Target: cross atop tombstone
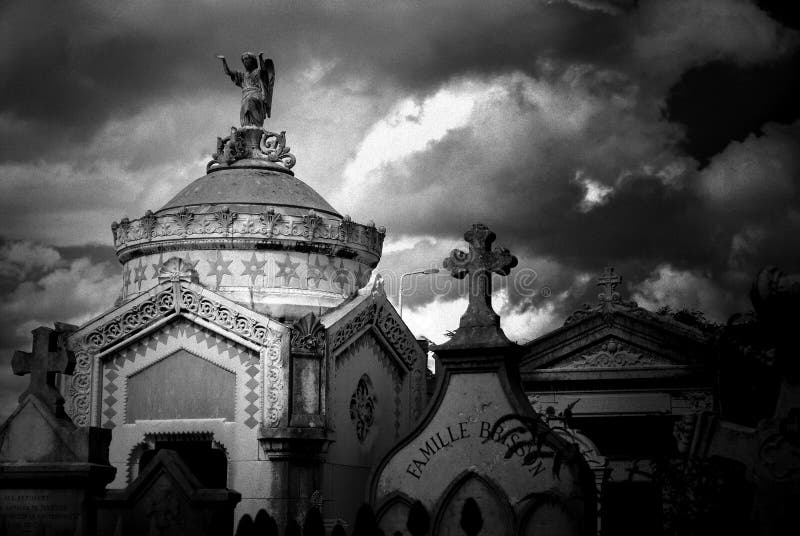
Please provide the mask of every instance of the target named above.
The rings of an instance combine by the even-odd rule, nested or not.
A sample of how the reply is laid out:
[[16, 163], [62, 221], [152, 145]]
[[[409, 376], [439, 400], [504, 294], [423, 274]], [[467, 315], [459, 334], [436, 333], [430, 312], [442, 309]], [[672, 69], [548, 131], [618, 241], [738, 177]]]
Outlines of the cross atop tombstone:
[[[471, 229], [465, 233], [464, 238], [469, 244], [469, 252], [454, 249], [448, 258], [444, 259], [443, 265], [457, 280], [469, 276], [469, 304], [467, 310], [461, 317], [459, 327], [452, 341], [466, 342], [464, 338], [486, 337], [495, 338], [499, 335], [507, 342], [499, 327], [500, 319], [493, 309], [491, 301], [492, 283], [491, 274], [509, 275], [511, 269], [516, 266], [518, 261], [507, 249], [492, 245], [497, 236], [484, 224], [473, 224]], [[468, 337], [467, 331], [471, 331]]]
[[63, 399], [55, 386], [55, 373], [71, 374], [74, 369], [75, 361], [73, 353], [67, 350], [60, 338], [61, 332], [41, 326], [32, 331], [33, 337], [32, 352], [16, 351], [12, 359], [12, 369], [14, 374], [22, 376], [30, 373], [30, 382], [28, 388], [19, 398], [20, 403], [29, 395], [35, 395], [42, 401], [57, 415], [63, 415]]
[[596, 284], [604, 290], [598, 295], [599, 302], [610, 302], [618, 300], [620, 296], [618, 292], [614, 289], [622, 282], [622, 277], [616, 274], [613, 267], [605, 267], [603, 272], [597, 280]]

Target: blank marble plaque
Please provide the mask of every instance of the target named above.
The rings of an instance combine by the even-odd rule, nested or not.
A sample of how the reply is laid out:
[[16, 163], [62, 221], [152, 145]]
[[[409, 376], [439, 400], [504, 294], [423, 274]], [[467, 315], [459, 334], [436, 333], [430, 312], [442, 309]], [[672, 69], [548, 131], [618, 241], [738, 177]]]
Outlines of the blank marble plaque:
[[220, 418], [233, 421], [236, 391], [235, 374], [184, 350], [180, 350], [135, 374], [129, 378], [127, 388], [127, 422], [132, 423], [141, 420]]

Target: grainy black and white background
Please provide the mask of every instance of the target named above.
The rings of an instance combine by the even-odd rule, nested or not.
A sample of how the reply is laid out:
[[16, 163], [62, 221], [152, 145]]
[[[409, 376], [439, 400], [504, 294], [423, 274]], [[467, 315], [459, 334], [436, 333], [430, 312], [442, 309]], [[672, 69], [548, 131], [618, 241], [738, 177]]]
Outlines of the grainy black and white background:
[[[30, 329], [56, 320], [80, 323], [111, 307], [120, 288], [120, 269], [111, 246], [110, 222], [156, 210], [176, 192], [202, 173], [216, 140], [238, 122], [240, 92], [225, 78], [215, 54], [224, 54], [237, 66], [241, 51], [265, 52], [278, 66], [270, 130], [285, 131], [298, 163], [293, 170], [343, 214], [388, 227], [381, 270], [389, 275], [389, 295], [397, 295], [396, 274], [439, 264], [473, 221], [486, 222], [536, 279], [498, 291], [494, 300], [508, 336], [523, 342], [558, 326], [572, 309], [595, 298], [594, 276], [607, 264], [626, 277], [622, 292], [651, 310], [665, 305], [699, 310], [718, 323], [750, 306], [746, 293], [757, 269], [771, 263], [793, 272], [800, 266], [800, 126], [799, 21], [789, 2], [760, 0], [606, 0], [383, 2], [62, 2], [10, 0], [0, 4], [0, 417], [9, 415], [28, 380], [10, 374], [12, 350], [30, 346]], [[416, 334], [441, 342], [445, 331], [455, 327], [467, 301], [452, 292], [440, 294], [422, 285], [404, 298], [404, 317]]]

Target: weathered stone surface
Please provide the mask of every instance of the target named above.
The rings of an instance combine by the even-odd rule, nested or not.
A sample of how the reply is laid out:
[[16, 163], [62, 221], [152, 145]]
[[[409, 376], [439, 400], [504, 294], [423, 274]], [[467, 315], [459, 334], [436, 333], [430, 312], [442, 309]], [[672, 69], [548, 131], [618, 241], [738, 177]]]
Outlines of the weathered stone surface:
[[16, 352], [14, 359], [14, 373], [31, 373], [31, 383], [20, 399], [19, 405], [0, 429], [0, 533], [18, 535], [94, 535], [94, 516], [90, 507], [91, 497], [99, 493], [113, 477], [115, 471], [108, 462], [109, 431], [96, 428], [78, 428], [64, 413], [63, 400], [52, 384], [54, 371], [70, 372], [75, 360], [66, 349], [60, 332], [41, 326], [34, 331], [33, 353]]

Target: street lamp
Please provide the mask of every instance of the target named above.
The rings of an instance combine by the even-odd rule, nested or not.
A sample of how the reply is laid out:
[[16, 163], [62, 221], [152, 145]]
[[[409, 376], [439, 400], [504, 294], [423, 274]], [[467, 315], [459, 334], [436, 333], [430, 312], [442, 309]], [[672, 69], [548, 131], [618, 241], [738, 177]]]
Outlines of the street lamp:
[[435, 274], [441, 272], [442, 270], [435, 268], [428, 268], [430, 269], [418, 270], [402, 274], [400, 278], [399, 285], [398, 307], [400, 316], [402, 319], [403, 305], [403, 279], [407, 276], [423, 274], [426, 275]]

